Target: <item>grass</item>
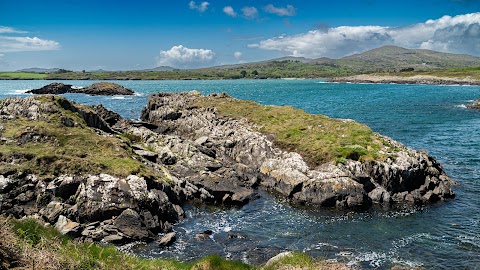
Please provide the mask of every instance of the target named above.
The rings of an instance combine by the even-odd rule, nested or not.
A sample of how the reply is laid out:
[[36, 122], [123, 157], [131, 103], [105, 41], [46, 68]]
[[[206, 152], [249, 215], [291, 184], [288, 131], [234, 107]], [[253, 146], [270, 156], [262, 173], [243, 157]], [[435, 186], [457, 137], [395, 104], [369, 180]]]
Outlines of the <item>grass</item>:
[[328, 162], [342, 162], [347, 159], [356, 160], [372, 160], [384, 157], [378, 151], [384, 148], [387, 144], [374, 135], [370, 128], [365, 125], [349, 120], [333, 119], [326, 116], [309, 114], [301, 110], [286, 106], [265, 106], [250, 101], [238, 100], [228, 97], [213, 97], [209, 96], [197, 101], [197, 106], [216, 107], [217, 111], [221, 116], [237, 119], [245, 118], [261, 133], [274, 135], [274, 144], [283, 149], [300, 153], [310, 165], [316, 166]]
[[[0, 144], [0, 162], [4, 162], [0, 168], [0, 173], [5, 173], [11, 171], [33, 173], [40, 177], [52, 177], [64, 174], [96, 174], [105, 173], [120, 177], [125, 177], [131, 174], [153, 178], [158, 178], [152, 170], [134, 158], [129, 145], [130, 141], [124, 136], [111, 135], [107, 136], [97, 134], [93, 129], [88, 127], [84, 119], [78, 114], [62, 108], [58, 103], [64, 98], [58, 97], [53, 97], [49, 100], [39, 95], [36, 99], [42, 100], [43, 104], [57, 108], [59, 112], [47, 114], [49, 118], [35, 121], [20, 117], [14, 120], [9, 120], [0, 122], [4, 129], [1, 136], [12, 141]], [[70, 128], [64, 124], [67, 119], [76, 125]], [[37, 139], [28, 139], [28, 135], [36, 135]]]
[[44, 79], [48, 77], [48, 74], [33, 73], [25, 72], [0, 72], [0, 79]]
[[62, 235], [55, 229], [51, 227], [45, 227], [33, 219], [13, 220], [0, 216], [0, 262], [0, 266], [7, 269], [17, 267], [23, 269], [50, 270], [63, 269], [81, 269], [85, 270], [104, 269], [118, 270], [122, 269], [163, 270], [242, 270], [257, 269], [261, 270], [286, 269], [292, 270], [299, 269], [305, 270], [322, 269], [326, 270], [333, 269], [341, 270], [348, 269], [345, 265], [336, 263], [328, 263], [322, 260], [316, 260], [303, 253], [293, 253], [274, 262], [273, 264], [255, 267], [237, 261], [227, 260], [217, 255], [210, 255], [193, 262], [181, 262], [174, 259], [145, 259], [117, 251], [114, 246], [79, 242]]

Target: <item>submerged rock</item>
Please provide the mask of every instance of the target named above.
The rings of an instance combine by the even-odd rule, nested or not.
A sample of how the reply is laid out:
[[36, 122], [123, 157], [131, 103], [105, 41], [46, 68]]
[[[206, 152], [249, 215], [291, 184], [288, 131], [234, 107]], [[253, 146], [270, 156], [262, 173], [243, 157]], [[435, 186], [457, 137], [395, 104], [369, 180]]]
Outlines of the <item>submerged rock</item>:
[[474, 109], [480, 111], [480, 99], [478, 99], [472, 102], [472, 103], [467, 105], [466, 107], [472, 109]]

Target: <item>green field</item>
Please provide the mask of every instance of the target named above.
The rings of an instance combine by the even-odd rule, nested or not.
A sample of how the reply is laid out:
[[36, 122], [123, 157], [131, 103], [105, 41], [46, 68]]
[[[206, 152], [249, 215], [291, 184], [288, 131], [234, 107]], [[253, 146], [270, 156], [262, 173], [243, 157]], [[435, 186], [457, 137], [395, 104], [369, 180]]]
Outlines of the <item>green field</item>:
[[25, 72], [0, 72], [0, 79], [5, 79], [9, 80], [14, 79], [44, 79], [48, 77], [48, 74], [33, 73]]

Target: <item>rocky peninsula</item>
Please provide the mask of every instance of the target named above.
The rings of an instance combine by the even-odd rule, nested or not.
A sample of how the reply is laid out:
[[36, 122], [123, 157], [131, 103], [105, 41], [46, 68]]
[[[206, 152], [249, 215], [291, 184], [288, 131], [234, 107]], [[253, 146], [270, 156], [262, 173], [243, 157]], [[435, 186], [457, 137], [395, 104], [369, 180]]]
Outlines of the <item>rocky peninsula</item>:
[[67, 84], [59, 83], [52, 83], [41, 88], [27, 91], [26, 93], [39, 94], [53, 94], [55, 95], [69, 93], [77, 93], [91, 95], [102, 95], [106, 96], [117, 95], [134, 95], [133, 91], [122, 86], [114, 83], [104, 82], [98, 82], [100, 83], [95, 83], [87, 87], [81, 88], [76, 88], [71, 85]]
[[472, 78], [467, 77], [463, 78], [459, 78], [441, 77], [430, 75], [401, 76], [380, 75], [368, 74], [359, 75], [344, 77], [340, 77], [334, 78], [330, 80], [331, 82], [350, 83], [363, 83], [386, 84], [394, 83], [399, 84], [421, 84], [444, 85], [480, 85], [480, 80]]
[[[188, 202], [225, 206], [243, 206], [258, 197], [257, 190], [263, 189], [283, 197], [293, 204], [344, 209], [368, 208], [374, 204], [390, 205], [401, 204], [419, 205], [452, 198], [454, 194], [451, 188], [455, 183], [447, 176], [439, 163], [425, 152], [412, 150], [389, 138], [372, 132], [368, 127], [350, 120], [334, 119], [319, 115], [312, 115], [290, 107], [264, 106], [248, 101], [237, 100], [225, 94], [202, 95], [195, 91], [185, 93], [158, 93], [149, 96], [148, 103], [142, 113], [142, 122], [129, 121], [101, 106], [83, 106], [54, 95], [4, 99], [0, 101], [0, 213], [18, 217], [32, 216], [52, 225], [64, 234], [84, 240], [120, 244], [138, 240], [149, 241], [157, 239], [166, 246], [176, 240], [171, 225], [184, 217], [183, 205]], [[170, 238], [158, 239], [159, 232]]]

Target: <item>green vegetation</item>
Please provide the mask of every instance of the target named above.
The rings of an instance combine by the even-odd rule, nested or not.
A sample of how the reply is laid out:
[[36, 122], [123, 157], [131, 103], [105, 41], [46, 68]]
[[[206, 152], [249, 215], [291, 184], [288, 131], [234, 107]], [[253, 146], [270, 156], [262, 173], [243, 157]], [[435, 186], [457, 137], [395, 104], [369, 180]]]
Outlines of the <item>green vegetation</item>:
[[317, 261], [304, 254], [296, 253], [278, 260], [272, 264], [267, 266], [253, 267], [240, 262], [223, 259], [215, 254], [193, 262], [182, 262], [172, 259], [147, 259], [137, 257], [117, 251], [114, 246], [78, 242], [60, 234], [57, 230], [51, 227], [45, 227], [33, 219], [11, 220], [0, 216], [0, 256], [0, 268], [6, 268], [21, 267], [21, 269], [51, 270], [62, 269], [82, 269], [86, 270], [95, 269], [135, 269], [152, 270], [156, 269], [173, 270], [232, 270], [263, 269], [267, 270], [280, 269], [348, 269], [345, 265], [328, 263], [321, 261]]
[[265, 106], [249, 101], [238, 100], [228, 97], [220, 98], [206, 96], [194, 105], [209, 107], [215, 107], [220, 115], [237, 119], [246, 118], [260, 132], [274, 135], [274, 143], [281, 148], [290, 151], [298, 152], [307, 160], [310, 165], [318, 165], [329, 161], [342, 162], [346, 159], [359, 160], [372, 160], [380, 158], [379, 150], [385, 148], [386, 143], [382, 141], [365, 125], [349, 120], [333, 119], [326, 116], [309, 114], [301, 110], [286, 106]]
[[[166, 71], [147, 70], [141, 71], [123, 71], [109, 72], [105, 71], [87, 72], [83, 71], [75, 72], [63, 69], [44, 74], [19, 72], [8, 72], [0, 73], [0, 79], [36, 79], [59, 80], [190, 80], [231, 79], [300, 78], [323, 78], [342, 77], [352, 75], [375, 73], [392, 72], [396, 74], [423, 71], [442, 71], [454, 68], [480, 66], [480, 58], [475, 56], [443, 53], [427, 50], [414, 50], [391, 46], [385, 46], [376, 49], [338, 59], [321, 58], [315, 59], [310, 59], [294, 57], [286, 57], [267, 61], [243, 64], [222, 66], [190, 70], [179, 70], [167, 67]], [[460, 71], [457, 76], [463, 76]]]
[[7, 80], [18, 79], [22, 80], [29, 79], [46, 79], [48, 76], [48, 74], [44, 74], [29, 72], [0, 72], [0, 79], [3, 80]]
[[[60, 97], [52, 97], [40, 96], [35, 98], [41, 101], [46, 108], [51, 108], [57, 112], [46, 114], [48, 118], [33, 121], [23, 117], [18, 117], [14, 120], [0, 121], [0, 126], [3, 126], [1, 135], [7, 142], [0, 144], [0, 162], [4, 162], [0, 168], [0, 173], [13, 172], [31, 172], [40, 177], [51, 177], [63, 174], [96, 174], [105, 173], [120, 177], [124, 177], [133, 174], [152, 178], [156, 178], [154, 171], [133, 158], [129, 145], [130, 141], [126, 137], [110, 135], [106, 136], [97, 134], [93, 129], [88, 127], [86, 122], [79, 114], [63, 108], [59, 103], [66, 100]], [[83, 110], [88, 111], [89, 107], [83, 107]], [[0, 104], [9, 101], [3, 99]]]

